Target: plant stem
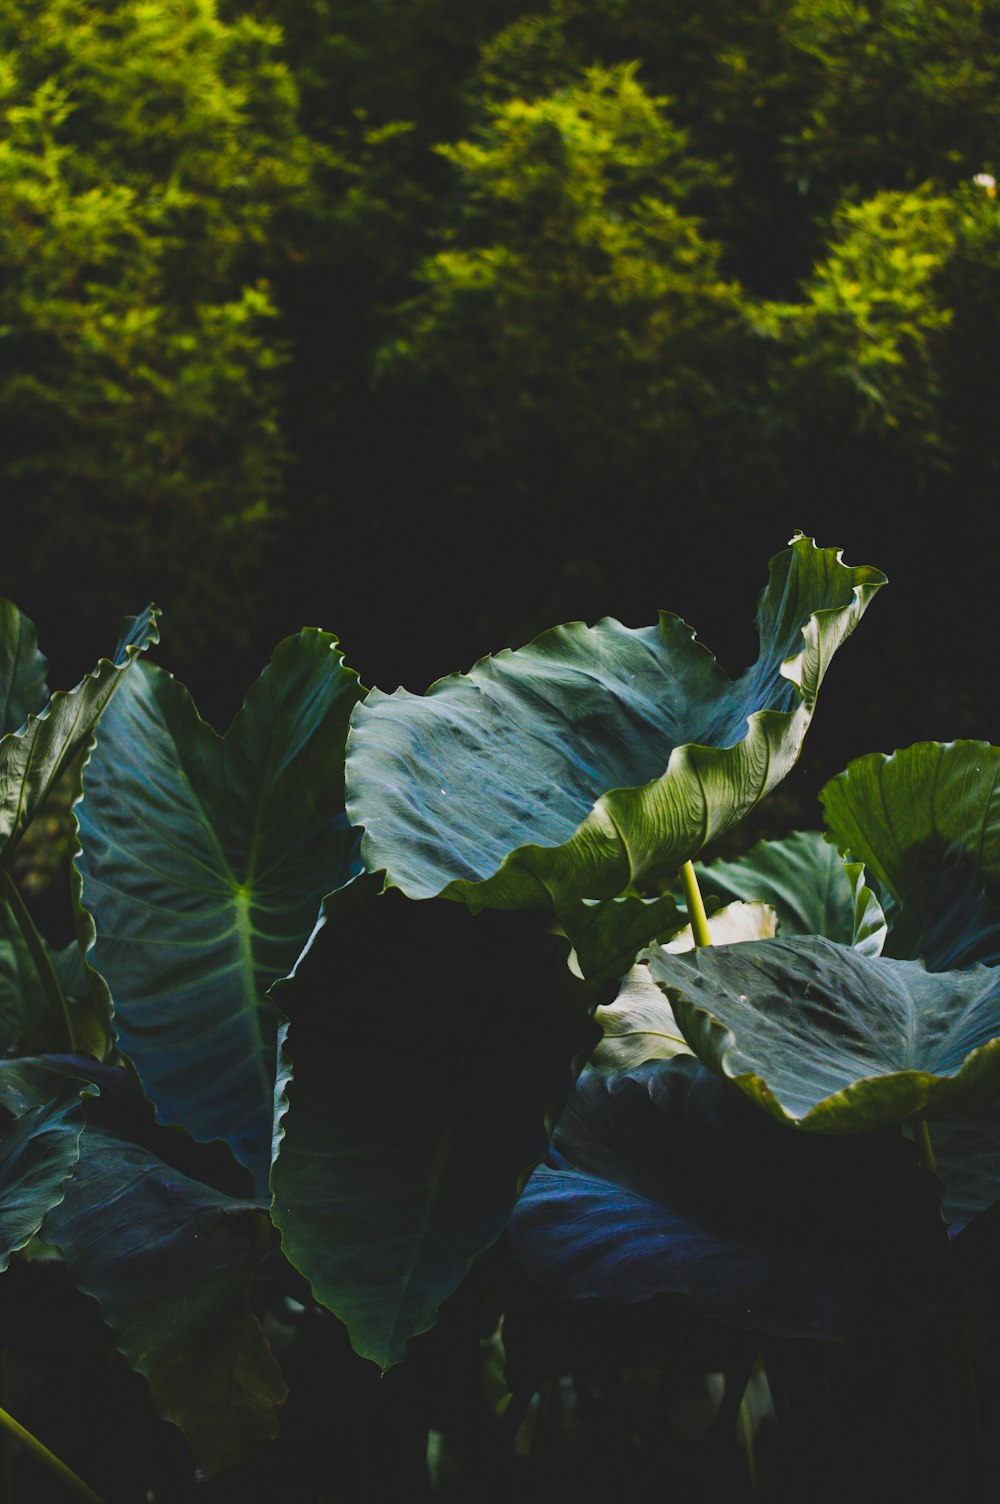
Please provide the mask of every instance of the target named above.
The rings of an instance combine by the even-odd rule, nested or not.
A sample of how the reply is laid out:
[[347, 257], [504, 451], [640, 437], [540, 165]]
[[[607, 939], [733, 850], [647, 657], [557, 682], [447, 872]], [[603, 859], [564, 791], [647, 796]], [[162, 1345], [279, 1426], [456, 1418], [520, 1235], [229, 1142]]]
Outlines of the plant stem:
[[757, 1504], [758, 1499], [757, 1472], [753, 1425], [745, 1392], [739, 1406], [739, 1426], [745, 1454], [752, 1504]]
[[5, 1410], [0, 1407], [0, 1425], [30, 1452], [75, 1495], [91, 1504], [105, 1504], [100, 1496], [94, 1491], [30, 1432], [23, 1427]]
[[711, 946], [712, 942], [708, 926], [707, 916], [692, 862], [688, 860], [680, 869], [680, 874], [687, 907], [691, 920], [692, 932], [696, 946], [701, 947]]
[[928, 1126], [925, 1118], [917, 1118], [912, 1120], [912, 1125], [914, 1136], [914, 1142], [917, 1149], [918, 1161], [921, 1167], [936, 1175], [936, 1164]]
[[76, 1043], [65, 997], [46, 948], [15, 883], [9, 872], [5, 870], [0, 875], [0, 894], [6, 901], [17, 923], [30, 955], [52, 1015], [61, 1023], [63, 1037], [60, 1042], [70, 1054], [76, 1050]]
[[[14, 1504], [13, 1465], [13, 1448], [11, 1438], [7, 1431], [0, 1428], [0, 1484], [4, 1504]], [[5, 1408], [9, 1398], [10, 1382], [10, 1358], [9, 1349], [5, 1346], [0, 1351], [0, 1408]]]

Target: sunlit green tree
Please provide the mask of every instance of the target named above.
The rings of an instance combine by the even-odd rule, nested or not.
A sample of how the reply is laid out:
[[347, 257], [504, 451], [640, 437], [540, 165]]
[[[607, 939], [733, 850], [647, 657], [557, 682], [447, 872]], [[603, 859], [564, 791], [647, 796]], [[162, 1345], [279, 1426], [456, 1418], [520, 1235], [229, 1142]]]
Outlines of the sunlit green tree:
[[5, 5], [0, 24], [0, 474], [17, 547], [4, 550], [18, 569], [18, 594], [30, 559], [50, 587], [72, 570], [88, 577], [92, 594], [105, 586], [120, 605], [155, 587], [189, 639], [231, 611], [280, 493], [283, 457], [278, 376], [285, 352], [267, 275], [284, 250], [278, 229], [283, 211], [308, 184], [309, 154], [296, 125], [296, 90], [280, 56], [278, 30], [247, 18], [223, 25], [211, 0], [137, 1], [49, 0]]
[[542, 434], [580, 471], [612, 454], [618, 462], [642, 444], [681, 464], [697, 424], [723, 422], [736, 403], [727, 375], [746, 337], [737, 288], [719, 269], [719, 250], [688, 206], [692, 193], [714, 170], [691, 154], [685, 134], [672, 123], [667, 102], [645, 92], [632, 65], [586, 68], [569, 86], [535, 98], [492, 101], [476, 134], [438, 149], [455, 168], [456, 192], [438, 250], [416, 269], [418, 294], [398, 310], [398, 333], [381, 351], [381, 371], [448, 384], [478, 453], [504, 453]]

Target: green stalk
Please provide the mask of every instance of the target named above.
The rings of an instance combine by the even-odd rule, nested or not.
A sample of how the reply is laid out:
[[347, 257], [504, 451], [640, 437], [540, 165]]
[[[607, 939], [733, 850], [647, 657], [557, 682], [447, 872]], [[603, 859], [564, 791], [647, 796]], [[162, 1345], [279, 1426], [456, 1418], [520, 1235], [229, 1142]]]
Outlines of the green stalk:
[[46, 948], [25, 905], [20, 893], [9, 872], [5, 870], [0, 875], [0, 894], [6, 901], [18, 925], [34, 965], [52, 1015], [61, 1022], [63, 1038], [60, 1042], [70, 1054], [76, 1050], [75, 1037], [65, 997]]
[[0, 1425], [18, 1441], [75, 1495], [91, 1504], [105, 1504], [99, 1495], [31, 1433], [22, 1426], [5, 1410], [0, 1407]]
[[936, 1175], [936, 1164], [928, 1126], [925, 1118], [912, 1119], [912, 1128], [920, 1166], [931, 1173]]
[[697, 947], [711, 946], [712, 942], [708, 926], [707, 916], [692, 862], [688, 860], [680, 869], [680, 874], [687, 907], [691, 920], [692, 933]]
[[745, 1392], [739, 1406], [739, 1426], [745, 1454], [752, 1504], [757, 1504], [758, 1497], [757, 1469], [753, 1426]]

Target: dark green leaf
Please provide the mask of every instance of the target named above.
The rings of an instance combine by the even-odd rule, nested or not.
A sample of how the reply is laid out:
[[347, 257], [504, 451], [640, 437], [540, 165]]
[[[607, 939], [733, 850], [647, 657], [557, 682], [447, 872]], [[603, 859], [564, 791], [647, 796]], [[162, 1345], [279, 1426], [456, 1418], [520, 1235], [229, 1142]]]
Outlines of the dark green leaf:
[[[595, 1018], [605, 1035], [592, 1057], [593, 1066], [605, 1071], [630, 1067], [651, 1059], [672, 1058], [677, 1053], [691, 1053], [665, 996], [652, 980], [646, 964], [638, 964], [630, 970], [613, 1003], [596, 1009]], [[765, 904], [734, 902], [708, 916], [708, 926], [712, 944], [719, 945], [773, 937], [776, 923], [775, 911]], [[686, 926], [664, 948], [673, 955], [694, 951], [695, 946], [691, 926]]]
[[157, 1412], [180, 1427], [204, 1473], [211, 1475], [244, 1460], [278, 1432], [275, 1410], [285, 1397], [284, 1382], [260, 1326], [248, 1306], [259, 1257], [257, 1223], [266, 1225], [264, 1212], [254, 1203], [232, 1199], [169, 1166], [142, 1146], [91, 1124], [84, 1133], [79, 1164], [66, 1187], [64, 1201], [47, 1216], [43, 1235], [62, 1250], [77, 1288], [97, 1299], [117, 1345], [132, 1366], [147, 1378]]
[[849, 876], [835, 847], [818, 832], [800, 831], [779, 840], [758, 842], [750, 851], [735, 860], [696, 865], [696, 872], [704, 897], [715, 896], [727, 903], [735, 900], [764, 901], [776, 910], [782, 935], [819, 935], [849, 945], [854, 937], [854, 897]]
[[36, 631], [32, 623], [9, 601], [0, 598], [0, 735], [18, 730], [30, 716], [39, 714], [49, 699], [45, 681], [46, 661], [38, 648]]
[[608, 618], [591, 628], [579, 623], [554, 629], [517, 652], [503, 652], [432, 686], [425, 696], [373, 692], [353, 716], [348, 755], [348, 811], [365, 829], [362, 851], [368, 870], [387, 869], [387, 880], [413, 898], [443, 894], [478, 907], [549, 907], [568, 915], [579, 899], [613, 898], [634, 882], [668, 874], [743, 816], [789, 770], [799, 754], [825, 668], [885, 578], [874, 569], [844, 567], [837, 553], [800, 538], [774, 559], [759, 609], [760, 655], [741, 678], [732, 682], [679, 618], [663, 613], [656, 627], [632, 630]]
[[618, 978], [630, 968], [639, 950], [653, 939], [666, 940], [686, 925], [687, 915], [671, 894], [648, 898], [628, 894], [608, 899], [580, 899], [563, 906], [560, 912], [560, 924], [571, 938], [581, 971], [586, 977], [597, 982]]
[[64, 1184], [77, 1161], [84, 1120], [80, 1097], [81, 1082], [76, 1090], [62, 1082], [59, 1096], [49, 1102], [28, 1108], [4, 1129], [0, 1143], [0, 1270], [6, 1269], [12, 1252], [25, 1246], [38, 1231], [48, 1213], [62, 1199]]
[[613, 1003], [596, 1009], [595, 1020], [603, 1030], [603, 1037], [591, 1058], [593, 1068], [605, 1072], [630, 1068], [650, 1060], [672, 1058], [678, 1054], [690, 1054], [690, 1050], [664, 994], [651, 979], [646, 964], [638, 964], [631, 969]]
[[977, 1110], [950, 1113], [929, 1124], [932, 1149], [942, 1187], [942, 1210], [950, 1232], [955, 1237], [968, 1223], [1000, 1201], [1000, 1102], [995, 1102]]
[[[132, 624], [132, 630], [120, 646], [114, 660], [101, 659], [93, 672], [70, 692], [56, 691], [44, 707], [29, 714], [21, 727], [0, 738], [0, 863], [5, 862], [53, 784], [88, 743], [96, 724], [121, 683], [133, 659], [151, 643], [158, 640], [155, 609], [150, 607]], [[38, 678], [37, 665], [26, 677], [32, 685]]]
[[[61, 1020], [52, 1018], [45, 991], [21, 930], [8, 906], [0, 901], [0, 1052], [9, 1053], [16, 1048], [22, 1053], [32, 1054], [65, 1047], [65, 1034]], [[94, 1012], [95, 1004], [90, 991], [90, 981], [80, 949], [75, 941], [56, 952], [42, 941], [64, 994], [79, 1046], [91, 1047], [103, 1040], [103, 1031], [98, 1028]]]
[[558, 1123], [550, 1162], [533, 1174], [510, 1221], [511, 1244], [530, 1276], [559, 1295], [631, 1303], [669, 1292], [685, 1293], [700, 1313], [737, 1327], [785, 1336], [878, 1341], [924, 1337], [936, 1325], [949, 1294], [947, 1257], [934, 1179], [918, 1169], [914, 1149], [895, 1133], [835, 1139], [788, 1133], [689, 1057], [681, 1056], [602, 1076], [587, 1071]]
[[279, 1152], [272, 1174], [274, 1209], [286, 1255], [311, 1281], [316, 1297], [346, 1323], [356, 1350], [386, 1368], [401, 1357], [407, 1340], [432, 1325], [437, 1307], [459, 1284], [472, 1258], [500, 1236], [523, 1179], [547, 1150], [546, 1114], [572, 1091], [574, 1059], [594, 1045], [598, 1032], [588, 1014], [594, 990], [569, 972], [566, 941], [537, 930], [532, 916], [485, 914], [474, 917], [457, 904], [410, 902], [397, 892], [378, 893], [378, 878], [365, 876], [326, 900], [321, 923], [291, 978], [276, 987], [274, 997], [291, 1021], [282, 1049]]
[[249, 1303], [266, 1217], [260, 1204], [226, 1192], [247, 1178], [223, 1145], [197, 1145], [185, 1133], [158, 1125], [131, 1068], [104, 1066], [84, 1056], [48, 1056], [0, 1063], [0, 1102], [24, 1124], [40, 1111], [36, 1104], [54, 1091], [100, 1092], [87, 1097], [79, 1160], [64, 1188], [65, 1196], [44, 1221], [42, 1236], [61, 1249], [76, 1285], [97, 1300], [119, 1350], [148, 1381], [157, 1411], [181, 1429], [206, 1475], [243, 1461], [278, 1431], [275, 1410], [285, 1396], [283, 1379]]
[[97, 937], [89, 958], [111, 987], [121, 1048], [133, 1059], [163, 1121], [181, 1123], [200, 1139], [224, 1138], [265, 1186], [271, 1137], [277, 1019], [264, 994], [273, 981], [290, 970], [315, 921], [320, 898], [355, 872], [355, 841], [343, 810], [343, 761], [347, 719], [361, 689], [327, 633], [309, 629], [282, 643], [223, 738], [201, 720], [186, 689], [166, 673], [144, 663], [110, 708], [85, 775], [85, 797], [80, 807], [82, 903], [93, 916]]
[[983, 742], [962, 741], [951, 743], [919, 743], [890, 755], [874, 754], [857, 760], [825, 786], [821, 794], [828, 826], [839, 847], [862, 861], [883, 885], [890, 898], [888, 954], [903, 957], [923, 956], [933, 970], [1000, 961], [1000, 782], [1000, 749]]
[[773, 1116], [814, 1131], [841, 1134], [873, 1129], [914, 1117], [981, 1105], [1000, 1093], [1000, 973], [981, 967], [967, 972], [929, 973], [920, 963], [871, 957], [821, 938], [801, 938], [701, 949], [682, 958], [655, 947], [645, 954], [653, 980], [664, 989], [690, 1048], [715, 1071], [733, 1080]]

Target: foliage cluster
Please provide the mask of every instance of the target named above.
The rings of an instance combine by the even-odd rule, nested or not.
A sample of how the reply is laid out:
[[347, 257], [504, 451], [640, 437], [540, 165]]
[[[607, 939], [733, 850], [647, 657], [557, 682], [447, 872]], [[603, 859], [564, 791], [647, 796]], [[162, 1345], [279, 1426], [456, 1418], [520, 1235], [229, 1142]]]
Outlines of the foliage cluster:
[[[33, 629], [12, 605], [3, 605], [0, 1022], [2, 1280], [28, 1319], [42, 1292], [98, 1302], [106, 1340], [148, 1388], [145, 1427], [168, 1421], [181, 1433], [123, 1476], [114, 1450], [71, 1460], [109, 1498], [323, 1498], [312, 1457], [278, 1441], [280, 1406], [295, 1432], [303, 1352], [319, 1351], [318, 1414], [346, 1405], [359, 1368], [417, 1374], [425, 1407], [374, 1444], [386, 1456], [407, 1436], [410, 1480], [376, 1478], [358, 1437], [328, 1467], [378, 1497], [520, 1498], [545, 1475], [524, 1436], [552, 1437], [535, 1396], [559, 1394], [585, 1437], [557, 1454], [591, 1465], [586, 1413], [610, 1425], [621, 1368], [650, 1372], [645, 1414], [619, 1421], [620, 1467], [636, 1492], [667, 1438], [691, 1470], [690, 1499], [752, 1487], [757, 1497], [835, 1497], [875, 1431], [896, 1481], [933, 1478], [971, 1500], [998, 1467], [971, 1421], [996, 1407], [997, 1100], [1000, 1095], [999, 749], [984, 742], [925, 743], [856, 760], [821, 791], [828, 836], [802, 831], [728, 861], [693, 862], [753, 810], [797, 762], [832, 659], [886, 580], [799, 535], [770, 563], [752, 666], [731, 679], [680, 618], [664, 612], [651, 628], [569, 623], [414, 694], [364, 689], [330, 633], [308, 628], [282, 642], [223, 737], [202, 720], [187, 689], [142, 654], [158, 637], [153, 609], [129, 623], [119, 649], [71, 692], [49, 695]], [[19, 841], [56, 783], [76, 779], [75, 943], [55, 951], [40, 936], [9, 873]], [[940, 1450], [907, 1470], [886, 1404], [815, 1472], [816, 1393], [837, 1428], [863, 1374], [915, 1385], [908, 1398], [939, 1416]], [[959, 1360], [965, 1365], [963, 1414], [948, 1414]], [[670, 1410], [695, 1400], [709, 1419], [680, 1425]], [[723, 1373], [722, 1402], [710, 1400], [710, 1372]]]

